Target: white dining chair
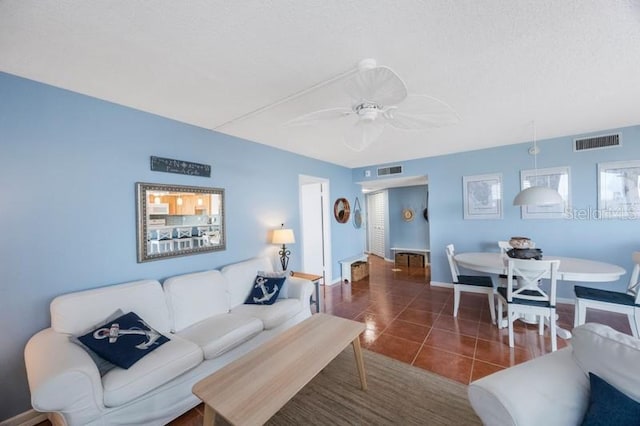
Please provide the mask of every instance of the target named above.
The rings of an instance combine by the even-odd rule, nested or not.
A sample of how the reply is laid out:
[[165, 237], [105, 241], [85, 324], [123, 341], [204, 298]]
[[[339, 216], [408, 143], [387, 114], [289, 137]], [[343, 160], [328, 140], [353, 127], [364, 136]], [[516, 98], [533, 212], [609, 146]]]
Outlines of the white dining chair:
[[167, 251], [173, 251], [173, 246], [172, 229], [171, 228], [167, 229], [161, 229], [153, 230], [149, 231], [149, 253], [159, 253]]
[[196, 247], [202, 247], [206, 245], [208, 241], [207, 232], [209, 232], [210, 228], [210, 226], [199, 226], [196, 228], [197, 234], [192, 237]]
[[489, 276], [465, 275], [461, 275], [455, 259], [455, 249], [453, 244], [446, 245], [446, 253], [450, 268], [453, 282], [454, 294], [454, 303], [453, 316], [457, 317], [462, 292], [487, 294], [489, 305], [492, 323], [496, 323], [493, 279]]
[[[530, 314], [540, 316], [539, 327], [539, 334], [542, 335], [544, 331], [544, 319], [548, 320], [551, 336], [552, 351], [557, 351], [556, 318], [556, 300], [557, 272], [560, 264], [560, 260], [531, 260], [506, 258], [504, 262], [508, 265], [507, 274], [507, 287], [498, 287], [497, 291], [498, 299], [498, 318], [502, 318], [503, 306], [507, 306], [507, 323], [509, 331], [509, 346], [514, 348], [514, 321], [524, 315]], [[540, 279], [549, 277], [550, 284], [549, 291], [545, 292], [539, 285]], [[503, 328], [503, 321], [498, 321], [498, 328]]]
[[627, 315], [633, 336], [638, 338], [640, 334], [640, 252], [634, 252], [632, 258], [635, 265], [631, 275], [626, 293], [598, 289], [581, 286], [575, 286], [574, 289], [576, 297], [574, 321], [574, 327], [585, 323], [586, 319], [586, 310], [589, 308], [625, 314]]
[[192, 227], [176, 227], [176, 238], [174, 239], [177, 250], [184, 249], [189, 249], [193, 247]]

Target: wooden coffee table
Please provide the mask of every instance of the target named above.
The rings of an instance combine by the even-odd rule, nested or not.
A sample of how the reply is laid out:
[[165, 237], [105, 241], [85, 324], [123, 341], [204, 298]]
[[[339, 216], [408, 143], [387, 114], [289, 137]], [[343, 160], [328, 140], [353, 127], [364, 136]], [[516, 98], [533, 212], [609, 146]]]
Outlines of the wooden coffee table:
[[254, 350], [217, 371], [194, 385], [192, 391], [205, 403], [204, 425], [213, 425], [216, 412], [234, 425], [256, 425], [263, 424], [271, 417], [340, 353], [351, 343], [353, 347], [362, 389], [367, 390], [366, 379], [359, 336], [366, 327], [363, 323], [319, 313], [285, 331]]

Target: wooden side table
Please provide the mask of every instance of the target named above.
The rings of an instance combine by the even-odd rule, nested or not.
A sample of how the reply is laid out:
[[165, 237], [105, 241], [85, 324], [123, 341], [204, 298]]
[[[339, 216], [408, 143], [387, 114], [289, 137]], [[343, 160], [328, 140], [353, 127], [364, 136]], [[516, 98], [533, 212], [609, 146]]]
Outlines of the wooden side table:
[[311, 281], [315, 287], [315, 301], [313, 297], [311, 303], [315, 305], [316, 309], [316, 313], [320, 313], [320, 295], [319, 288], [320, 280], [323, 279], [323, 276], [313, 274], [309, 274], [301, 272], [295, 272], [291, 271], [291, 276]]

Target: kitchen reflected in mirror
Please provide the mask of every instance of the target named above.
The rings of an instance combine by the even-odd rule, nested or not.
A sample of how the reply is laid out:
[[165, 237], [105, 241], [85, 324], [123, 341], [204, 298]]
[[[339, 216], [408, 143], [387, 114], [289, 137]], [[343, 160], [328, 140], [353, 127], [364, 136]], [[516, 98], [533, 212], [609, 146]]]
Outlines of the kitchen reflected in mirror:
[[136, 186], [137, 212], [137, 259], [139, 263], [167, 258], [221, 250], [226, 248], [224, 208], [224, 189], [216, 188], [146, 183], [138, 182]]

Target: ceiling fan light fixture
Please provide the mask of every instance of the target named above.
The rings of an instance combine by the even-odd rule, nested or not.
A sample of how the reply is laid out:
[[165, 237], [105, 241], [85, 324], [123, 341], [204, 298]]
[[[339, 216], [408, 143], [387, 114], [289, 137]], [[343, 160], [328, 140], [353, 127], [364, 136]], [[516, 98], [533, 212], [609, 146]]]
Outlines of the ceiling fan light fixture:
[[343, 135], [346, 146], [355, 151], [362, 151], [370, 145], [379, 137], [386, 126], [405, 131], [421, 130], [455, 124], [459, 121], [456, 113], [449, 105], [435, 98], [424, 95], [409, 95], [405, 83], [396, 72], [386, 66], [378, 66], [374, 59], [364, 59], [358, 63], [358, 72], [344, 83], [344, 91], [351, 99], [351, 108], [340, 107], [321, 110], [303, 115], [286, 122], [285, 126], [309, 125], [324, 121], [336, 121], [347, 126]]

